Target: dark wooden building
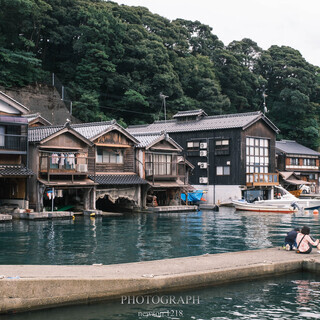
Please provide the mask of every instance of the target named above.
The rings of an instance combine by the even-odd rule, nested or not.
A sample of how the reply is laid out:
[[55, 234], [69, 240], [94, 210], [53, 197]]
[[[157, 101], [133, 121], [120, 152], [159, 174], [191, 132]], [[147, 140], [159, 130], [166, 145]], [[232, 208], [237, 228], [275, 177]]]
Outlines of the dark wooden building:
[[141, 133], [154, 133], [167, 132], [184, 150], [186, 157], [195, 167], [193, 174], [190, 178], [190, 182], [195, 188], [206, 190], [208, 203], [215, 204], [228, 201], [232, 198], [239, 198], [244, 196], [265, 197], [270, 196], [273, 192], [272, 187], [279, 183], [278, 176], [275, 172], [275, 142], [278, 129], [265, 115], [260, 112], [214, 116], [208, 116], [202, 109], [183, 112], [178, 112], [170, 121], [159, 121], [149, 125], [132, 126], [127, 129], [134, 135]]
[[28, 180], [33, 174], [28, 165], [28, 143], [27, 139], [28, 133], [28, 121], [22, 115], [27, 114], [29, 110], [23, 105], [2, 92], [0, 92], [0, 214], [2, 206], [4, 212], [9, 212], [14, 209], [28, 209], [29, 207], [27, 184]]

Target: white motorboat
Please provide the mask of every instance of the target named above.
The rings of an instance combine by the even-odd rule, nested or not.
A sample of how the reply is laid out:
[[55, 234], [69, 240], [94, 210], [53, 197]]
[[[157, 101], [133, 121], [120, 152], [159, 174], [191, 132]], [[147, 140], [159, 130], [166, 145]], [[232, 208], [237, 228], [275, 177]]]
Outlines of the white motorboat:
[[294, 204], [298, 205], [299, 209], [310, 210], [317, 208], [320, 208], [320, 200], [318, 199], [301, 199], [296, 197], [289, 192], [281, 186], [275, 186], [276, 193], [276, 197], [273, 199], [261, 200], [257, 200], [253, 202], [254, 204], [259, 205], [278, 205], [282, 204], [290, 206], [290, 205]]
[[261, 204], [257, 203], [258, 201], [251, 203], [249, 203], [244, 200], [232, 200], [232, 202], [236, 210], [244, 211], [259, 212], [266, 212], [287, 213], [293, 213], [298, 211], [298, 208], [294, 203], [290, 205], [291, 204], [285, 204], [281, 203], [277, 204]]

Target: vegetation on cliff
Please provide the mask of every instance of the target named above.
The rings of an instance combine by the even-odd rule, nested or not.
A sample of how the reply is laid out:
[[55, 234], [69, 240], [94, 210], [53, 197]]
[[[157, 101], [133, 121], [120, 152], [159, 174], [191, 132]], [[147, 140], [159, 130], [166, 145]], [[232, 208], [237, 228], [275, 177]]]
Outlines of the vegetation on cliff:
[[319, 147], [320, 105], [320, 83], [319, 68], [307, 62], [296, 49], [288, 47], [273, 46], [267, 50], [263, 50], [250, 38], [224, 45], [212, 31], [210, 27], [199, 22], [180, 19], [172, 21], [150, 12], [147, 8], [125, 6], [100, 0], [0, 0], [0, 85], [8, 87], [25, 85], [43, 81], [52, 71], [61, 79], [73, 101], [74, 115], [84, 121], [96, 121], [114, 118], [126, 124], [148, 123], [163, 117], [162, 102], [159, 97], [160, 91], [167, 96], [167, 118], [180, 110], [202, 108], [210, 115], [263, 110], [263, 101], [265, 97], [269, 111], [268, 116], [281, 130], [280, 138], [294, 139], [312, 148]]

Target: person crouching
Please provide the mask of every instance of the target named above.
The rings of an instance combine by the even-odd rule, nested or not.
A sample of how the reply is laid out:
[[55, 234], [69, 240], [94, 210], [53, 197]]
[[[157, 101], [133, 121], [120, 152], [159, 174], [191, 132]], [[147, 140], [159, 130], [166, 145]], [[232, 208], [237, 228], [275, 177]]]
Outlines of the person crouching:
[[319, 246], [319, 239], [315, 240], [310, 236], [310, 228], [306, 226], [303, 226], [300, 233], [297, 234], [296, 243], [297, 241], [297, 253], [308, 254], [312, 251], [312, 246]]
[[287, 236], [285, 238], [285, 249], [288, 251], [292, 250], [297, 248], [296, 238], [298, 233], [300, 232], [300, 229], [298, 228], [296, 228], [287, 233]]

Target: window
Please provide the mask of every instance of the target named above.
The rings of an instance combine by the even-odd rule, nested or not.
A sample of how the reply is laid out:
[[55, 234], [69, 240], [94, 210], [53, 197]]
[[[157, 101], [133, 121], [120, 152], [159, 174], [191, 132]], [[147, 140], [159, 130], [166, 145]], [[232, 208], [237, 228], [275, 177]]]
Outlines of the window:
[[195, 151], [199, 150], [200, 146], [200, 141], [188, 141], [187, 144], [187, 150], [190, 151]]
[[154, 174], [157, 175], [171, 175], [172, 173], [172, 157], [171, 155], [161, 154], [154, 154], [153, 156]]
[[223, 139], [225, 140], [216, 140], [215, 143], [215, 155], [229, 155], [230, 151], [229, 150], [229, 140], [227, 139]]
[[314, 173], [310, 173], [309, 176], [309, 180], [317, 180], [318, 176], [318, 175]]
[[252, 138], [246, 137], [246, 173], [269, 173], [269, 140], [260, 138]]
[[310, 159], [306, 158], [308, 159], [303, 159], [303, 165], [306, 166], [316, 166], [316, 159]]
[[5, 145], [5, 128], [4, 126], [0, 126], [0, 147], [4, 147]]
[[230, 166], [217, 166], [216, 169], [216, 175], [219, 176], [226, 175], [230, 175]]
[[290, 165], [299, 165], [299, 158], [290, 158]]
[[123, 151], [121, 150], [115, 150], [105, 149], [101, 147], [99, 147], [97, 148], [97, 152], [96, 159], [97, 163], [108, 163], [123, 164]]

